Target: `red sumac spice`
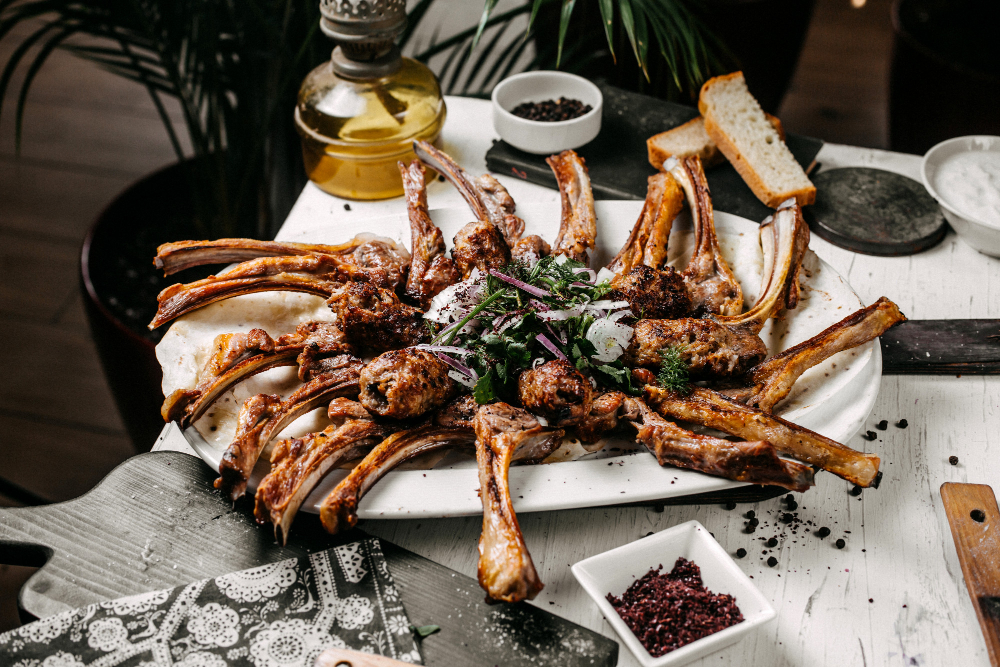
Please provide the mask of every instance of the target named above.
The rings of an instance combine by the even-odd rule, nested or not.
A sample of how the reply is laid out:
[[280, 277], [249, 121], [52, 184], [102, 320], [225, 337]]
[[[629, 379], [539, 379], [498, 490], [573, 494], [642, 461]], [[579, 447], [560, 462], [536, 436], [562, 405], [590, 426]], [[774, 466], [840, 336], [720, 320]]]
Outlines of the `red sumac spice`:
[[697, 564], [680, 557], [669, 574], [661, 574], [662, 564], [636, 580], [619, 599], [608, 593], [607, 599], [650, 654], [654, 657], [658, 657], [685, 645], [743, 621], [743, 617], [733, 597], [727, 594], [715, 594], [705, 588]]

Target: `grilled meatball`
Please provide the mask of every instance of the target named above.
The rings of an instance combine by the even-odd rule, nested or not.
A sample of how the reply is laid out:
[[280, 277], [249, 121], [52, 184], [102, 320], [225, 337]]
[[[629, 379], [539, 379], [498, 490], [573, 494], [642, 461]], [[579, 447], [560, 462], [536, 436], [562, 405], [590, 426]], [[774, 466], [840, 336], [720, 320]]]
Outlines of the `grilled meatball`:
[[592, 386], [589, 380], [569, 362], [564, 360], [554, 360], [545, 363], [534, 369], [523, 371], [519, 378], [519, 397], [525, 408], [534, 414], [544, 417], [551, 426], [562, 427], [579, 423], [589, 415], [593, 400]]
[[689, 366], [689, 372], [691, 380], [706, 379], [716, 379], [742, 375], [766, 358], [767, 350], [759, 336], [737, 331], [707, 319], [686, 318], [673, 320], [662, 320], [647, 319], [639, 321], [635, 326], [632, 342], [623, 355], [625, 365], [659, 368], [661, 364], [660, 350], [675, 347], [680, 352], [680, 356]]
[[327, 302], [338, 317], [337, 321], [344, 334], [345, 339], [362, 350], [372, 353], [377, 353], [417, 344], [424, 341], [428, 334], [421, 311], [402, 303], [394, 292], [363, 282], [349, 282], [336, 290]]
[[450, 367], [429, 351], [412, 348], [405, 348], [384, 353], [365, 366], [360, 375], [360, 402], [369, 411], [380, 416], [402, 419], [416, 417], [441, 406], [455, 394], [456, 384], [448, 375]]
[[623, 274], [616, 276], [611, 283], [613, 289], [609, 293], [608, 298], [627, 301], [636, 317], [652, 319], [674, 319], [691, 316], [692, 312], [692, 302], [691, 297], [680, 273], [669, 266], [662, 270], [657, 270], [645, 265], [640, 265]]
[[474, 268], [478, 268], [481, 272], [486, 273], [491, 269], [503, 270], [511, 260], [511, 251], [499, 230], [486, 220], [467, 224], [454, 236], [454, 246], [452, 253], [456, 265], [464, 278], [468, 278]]

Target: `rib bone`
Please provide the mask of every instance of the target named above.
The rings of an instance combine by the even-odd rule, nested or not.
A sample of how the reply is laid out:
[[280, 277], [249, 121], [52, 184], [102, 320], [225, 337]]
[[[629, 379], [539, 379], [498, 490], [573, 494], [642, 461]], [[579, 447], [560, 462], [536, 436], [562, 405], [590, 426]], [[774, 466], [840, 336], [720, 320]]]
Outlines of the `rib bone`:
[[411, 232], [411, 247], [412, 255], [409, 274], [405, 290], [406, 296], [426, 310], [434, 296], [446, 287], [459, 281], [460, 276], [452, 260], [445, 255], [445, 242], [440, 230], [430, 219], [427, 202], [424, 167], [417, 159], [407, 166], [400, 162], [399, 167], [402, 176]]
[[562, 207], [559, 232], [552, 249], [552, 255], [563, 254], [589, 265], [590, 254], [595, 246], [596, 238], [596, 215], [594, 207], [594, 199], [588, 171], [584, 161], [575, 151], [568, 150], [545, 159], [554, 173], [560, 191]]
[[695, 423], [750, 440], [767, 440], [779, 451], [805, 463], [822, 468], [865, 488], [875, 483], [879, 465], [879, 457], [854, 450], [812, 431], [756, 409], [737, 403], [710, 389], [692, 386], [690, 395], [685, 396], [673, 391], [650, 385], [646, 387], [646, 402], [664, 417]]
[[670, 163], [669, 170], [685, 192], [691, 212], [695, 233], [695, 243], [694, 252], [687, 266], [683, 272], [694, 302], [696, 314], [718, 314], [726, 316], [738, 315], [743, 309], [743, 298], [742, 289], [721, 253], [715, 229], [713, 206], [700, 158], [695, 155]]
[[546, 430], [526, 411], [501, 403], [481, 407], [474, 420], [476, 439], [476, 450], [480, 482], [480, 495], [484, 510], [483, 529], [479, 542], [480, 556], [478, 570], [479, 583], [487, 593], [487, 600], [511, 602], [534, 598], [543, 587], [526, 546], [511, 502], [508, 478], [509, 467], [513, 459], [539, 460], [551, 452], [562, 438], [563, 430]]
[[662, 172], [648, 178], [647, 194], [643, 208], [626, 242], [608, 267], [612, 271], [623, 274], [640, 265], [645, 265], [655, 269], [661, 269], [667, 257], [668, 242], [674, 219], [681, 210], [684, 200], [684, 194], [674, 177], [670, 173]]
[[637, 431], [637, 440], [654, 453], [660, 465], [671, 465], [743, 482], [777, 485], [794, 491], [806, 491], [813, 483], [813, 472], [810, 466], [778, 457], [774, 447], [769, 442], [761, 440], [736, 442], [694, 433], [662, 417], [647, 406], [642, 400], [634, 399], [639, 408], [639, 420], [632, 422]]

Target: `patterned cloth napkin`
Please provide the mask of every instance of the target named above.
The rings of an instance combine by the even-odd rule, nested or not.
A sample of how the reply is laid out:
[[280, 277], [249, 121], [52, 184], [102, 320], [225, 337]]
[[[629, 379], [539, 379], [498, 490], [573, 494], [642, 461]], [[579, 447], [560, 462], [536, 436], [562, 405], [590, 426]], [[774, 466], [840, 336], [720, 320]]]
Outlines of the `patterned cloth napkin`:
[[371, 539], [166, 590], [102, 602], [34, 622], [0, 636], [0, 665], [14, 667], [236, 667], [310, 667], [325, 648], [349, 648], [420, 664], [421, 658], [406, 614], [377, 539]]

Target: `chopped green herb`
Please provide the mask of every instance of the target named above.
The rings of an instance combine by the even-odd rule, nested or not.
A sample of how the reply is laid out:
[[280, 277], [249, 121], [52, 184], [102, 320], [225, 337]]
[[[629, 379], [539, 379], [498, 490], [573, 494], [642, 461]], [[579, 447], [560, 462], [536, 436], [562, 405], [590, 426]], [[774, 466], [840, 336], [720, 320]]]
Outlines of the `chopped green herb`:
[[417, 626], [410, 625], [410, 630], [421, 639], [440, 631], [440, 626], [436, 625], [425, 625], [417, 627]]
[[674, 346], [660, 350], [661, 364], [658, 380], [662, 387], [684, 394], [690, 393], [688, 366], [682, 356], [684, 346]]

